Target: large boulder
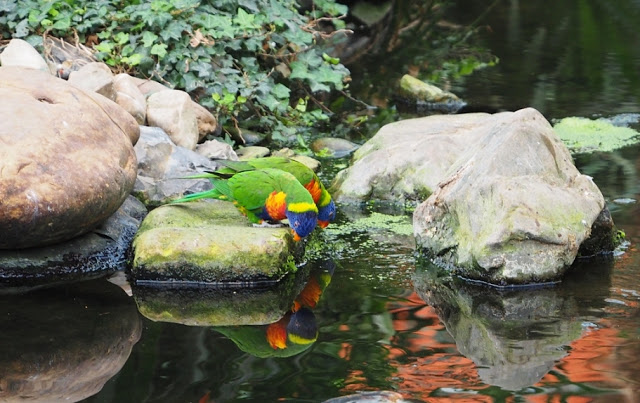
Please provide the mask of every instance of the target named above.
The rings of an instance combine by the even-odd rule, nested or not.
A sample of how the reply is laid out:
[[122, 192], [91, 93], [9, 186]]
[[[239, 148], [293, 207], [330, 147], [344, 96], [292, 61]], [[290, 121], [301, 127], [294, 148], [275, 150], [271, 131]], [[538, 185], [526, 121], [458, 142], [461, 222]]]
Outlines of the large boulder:
[[331, 191], [334, 198], [341, 203], [355, 203], [372, 199], [399, 201], [410, 199], [424, 200], [434, 191], [440, 181], [444, 179], [449, 168], [466, 148], [472, 145], [473, 138], [469, 134], [473, 128], [493, 119], [490, 114], [468, 114], [464, 115], [437, 115], [421, 118], [404, 120], [386, 125], [354, 153], [352, 166], [338, 173], [333, 183]]
[[591, 234], [592, 226], [605, 207], [603, 196], [591, 178], [581, 174], [574, 165], [568, 150], [557, 137], [546, 119], [534, 109], [528, 108], [514, 112], [504, 112], [492, 116], [482, 115], [460, 136], [468, 146], [452, 162], [444, 178], [428, 199], [417, 207], [414, 213], [414, 233], [419, 248], [438, 258], [439, 262], [452, 267], [464, 277], [500, 284], [549, 281], [559, 279], [573, 262], [581, 245]]
[[57, 243], [85, 233], [96, 227], [118, 209], [132, 189], [135, 181], [137, 165], [132, 143], [136, 141], [139, 134], [139, 127], [133, 118], [116, 104], [97, 94], [85, 92], [45, 72], [15, 67], [0, 67], [0, 97], [4, 106], [0, 109], [0, 140], [2, 144], [0, 162], [0, 248], [24, 248]]

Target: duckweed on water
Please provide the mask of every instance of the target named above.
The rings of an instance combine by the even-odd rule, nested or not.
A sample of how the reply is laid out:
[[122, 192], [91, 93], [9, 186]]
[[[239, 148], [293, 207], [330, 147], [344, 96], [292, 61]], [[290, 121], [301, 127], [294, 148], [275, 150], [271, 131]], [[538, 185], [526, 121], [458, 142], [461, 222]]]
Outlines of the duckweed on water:
[[390, 215], [374, 212], [373, 212], [368, 216], [359, 218], [338, 227], [331, 228], [335, 234], [345, 234], [354, 232], [374, 230], [382, 230], [401, 235], [413, 235], [413, 228], [411, 218], [403, 215]]
[[569, 117], [561, 120], [554, 125], [555, 132], [572, 153], [590, 153], [596, 151], [607, 152], [640, 142], [640, 134], [635, 130], [628, 127], [623, 127], [615, 126], [609, 122], [603, 119], [595, 120], [577, 117]]

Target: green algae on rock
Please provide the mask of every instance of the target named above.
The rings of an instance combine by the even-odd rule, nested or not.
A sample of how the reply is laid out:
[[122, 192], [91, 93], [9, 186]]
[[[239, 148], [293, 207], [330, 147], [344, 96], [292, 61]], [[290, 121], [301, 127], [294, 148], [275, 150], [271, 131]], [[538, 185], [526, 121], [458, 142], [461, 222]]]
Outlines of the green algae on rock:
[[575, 117], [567, 117], [557, 122], [553, 128], [555, 132], [572, 153], [588, 153], [596, 151], [607, 152], [640, 142], [640, 133], [633, 129], [626, 127], [615, 126], [609, 122], [603, 119], [593, 120], [587, 118]]
[[162, 206], [152, 211], [144, 220], [133, 242], [133, 261], [131, 272], [136, 284], [160, 282], [167, 282], [173, 285], [186, 285], [209, 284], [244, 288], [274, 284], [289, 272], [296, 272], [295, 257], [301, 255], [302, 243], [295, 243], [288, 228], [255, 228], [230, 202], [216, 201], [201, 201], [189, 203]]

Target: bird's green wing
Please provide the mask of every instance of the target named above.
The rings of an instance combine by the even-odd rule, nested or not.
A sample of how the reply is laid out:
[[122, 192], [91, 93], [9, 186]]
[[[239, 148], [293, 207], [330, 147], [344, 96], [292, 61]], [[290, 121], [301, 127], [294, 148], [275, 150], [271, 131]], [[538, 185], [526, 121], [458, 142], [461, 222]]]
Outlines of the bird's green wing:
[[264, 205], [266, 198], [275, 190], [281, 190], [279, 186], [269, 173], [262, 170], [253, 170], [237, 173], [227, 180], [231, 192], [232, 198], [238, 202], [242, 206], [251, 211], [261, 209]]
[[267, 157], [263, 158], [257, 158], [246, 162], [257, 169], [263, 169], [268, 168], [279, 169], [291, 173], [301, 184], [306, 185], [315, 177], [315, 173], [305, 165], [295, 160], [284, 157]]

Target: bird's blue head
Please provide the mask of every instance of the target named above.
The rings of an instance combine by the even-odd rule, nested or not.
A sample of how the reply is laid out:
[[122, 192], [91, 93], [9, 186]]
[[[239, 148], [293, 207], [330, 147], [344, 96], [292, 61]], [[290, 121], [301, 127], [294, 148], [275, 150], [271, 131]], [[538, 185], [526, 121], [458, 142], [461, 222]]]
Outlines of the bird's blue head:
[[289, 322], [287, 325], [288, 340], [295, 344], [310, 344], [317, 340], [318, 334], [318, 328], [316, 318], [313, 312], [309, 308], [303, 307], [291, 315]]
[[336, 212], [336, 208], [335, 204], [333, 200], [332, 200], [326, 205], [318, 208], [318, 225], [322, 228], [326, 228], [329, 224], [331, 222], [335, 219]]
[[285, 212], [294, 236], [294, 240], [298, 241], [299, 240], [309, 235], [315, 228], [317, 224], [317, 219], [318, 215], [316, 211], [296, 212], [289, 211]]

